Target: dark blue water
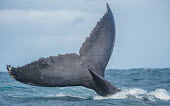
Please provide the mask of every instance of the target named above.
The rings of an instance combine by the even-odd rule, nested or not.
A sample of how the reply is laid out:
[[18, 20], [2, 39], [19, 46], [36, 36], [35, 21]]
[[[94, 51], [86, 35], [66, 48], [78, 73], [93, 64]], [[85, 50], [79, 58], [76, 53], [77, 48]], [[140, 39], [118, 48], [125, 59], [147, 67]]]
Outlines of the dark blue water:
[[110, 106], [114, 105], [119, 106], [128, 106], [126, 105], [135, 106], [170, 106], [170, 69], [166, 68], [167, 69], [145, 69], [141, 69], [119, 70], [107, 70], [105, 74], [106, 74], [106, 79], [108, 80], [114, 85], [122, 89], [122, 92], [116, 94], [109, 97], [102, 97], [97, 95], [93, 90], [87, 89], [83, 87], [66, 87], [58, 88], [60, 87], [49, 88], [26, 85], [16, 81], [9, 76], [7, 72], [0, 72], [0, 105], [9, 105], [13, 106], [18, 105], [41, 105], [45, 106], [47, 105], [52, 106], [50, 105], [59, 106], [103, 106]]

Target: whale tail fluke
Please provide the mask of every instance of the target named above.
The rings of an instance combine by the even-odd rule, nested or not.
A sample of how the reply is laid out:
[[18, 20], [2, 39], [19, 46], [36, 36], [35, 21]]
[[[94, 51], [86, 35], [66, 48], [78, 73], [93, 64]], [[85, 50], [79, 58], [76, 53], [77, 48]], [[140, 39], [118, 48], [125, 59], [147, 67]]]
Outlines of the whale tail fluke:
[[23, 83], [32, 85], [36, 86], [47, 87], [56, 87], [77, 86], [82, 86], [95, 90], [99, 95], [103, 96], [107, 96], [113, 94], [120, 91], [121, 90], [117, 88], [111, 84], [111, 83], [104, 79], [104, 72], [111, 55], [113, 50], [115, 38], [115, 27], [114, 18], [110, 8], [108, 4], [107, 5], [107, 11], [97, 24], [95, 28], [93, 30], [90, 35], [85, 41], [82, 45], [81, 49], [80, 47], [79, 55], [78, 55], [74, 53], [62, 55], [55, 56], [51, 56], [47, 58], [41, 58], [38, 60], [30, 63], [24, 66], [15, 68], [9, 65], [6, 66], [7, 69], [11, 77]]

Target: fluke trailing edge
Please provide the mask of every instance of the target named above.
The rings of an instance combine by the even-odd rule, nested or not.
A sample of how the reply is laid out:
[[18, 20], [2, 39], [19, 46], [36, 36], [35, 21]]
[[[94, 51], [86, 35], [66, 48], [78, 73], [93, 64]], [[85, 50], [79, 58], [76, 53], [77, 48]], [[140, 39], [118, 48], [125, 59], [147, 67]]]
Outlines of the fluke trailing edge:
[[41, 58], [37, 61], [31, 62], [31, 63], [24, 66], [15, 68], [8, 65], [6, 66], [9, 73], [13, 78], [23, 83], [32, 85], [36, 86], [49, 87], [56, 87], [77, 86], [82, 86], [95, 90], [98, 94], [102, 96], [106, 96], [114, 94], [120, 91], [121, 90], [111, 84], [111, 83], [104, 79], [104, 72], [113, 50], [115, 38], [115, 27], [114, 18], [110, 8], [108, 4], [107, 5], [107, 11], [97, 24], [95, 28], [93, 30], [90, 35], [82, 45], [81, 49], [80, 47], [79, 55], [72, 53], [73, 54], [68, 54], [55, 56], [51, 56], [47, 58]]

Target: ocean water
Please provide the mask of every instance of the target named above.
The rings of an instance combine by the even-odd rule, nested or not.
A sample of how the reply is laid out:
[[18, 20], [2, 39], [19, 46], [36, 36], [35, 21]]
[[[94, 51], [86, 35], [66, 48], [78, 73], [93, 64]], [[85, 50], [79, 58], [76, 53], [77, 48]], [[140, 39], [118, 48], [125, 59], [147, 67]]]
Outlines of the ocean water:
[[119, 70], [115, 69], [106, 70], [105, 75], [106, 79], [108, 80], [114, 85], [123, 90], [120, 92], [114, 95], [107, 97], [103, 97], [99, 96], [92, 90], [82, 87], [52, 87], [54, 88], [46, 87], [39, 87], [27, 85], [16, 81], [9, 76], [7, 72], [0, 72], [0, 106], [6, 105], [13, 106], [17, 105], [22, 106], [30, 106], [34, 105], [41, 106], [52, 106], [50, 105], [59, 106], [114, 106], [112, 105], [121, 106], [128, 106], [126, 105], [135, 106], [170, 106], [170, 69], [167, 68], [163, 69], [147, 69], [142, 68], [140, 69]]

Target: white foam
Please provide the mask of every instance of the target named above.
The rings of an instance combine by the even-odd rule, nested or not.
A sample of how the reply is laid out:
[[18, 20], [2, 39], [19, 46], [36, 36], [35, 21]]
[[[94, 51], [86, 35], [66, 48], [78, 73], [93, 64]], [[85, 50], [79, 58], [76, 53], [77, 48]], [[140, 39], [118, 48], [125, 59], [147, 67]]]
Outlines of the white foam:
[[60, 94], [54, 95], [48, 95], [44, 97], [63, 97], [68, 95], [65, 95], [61, 93]]
[[44, 97], [67, 97], [67, 96], [76, 98], [85, 99], [87, 98], [85, 97], [77, 96], [62, 94], [64, 93], [62, 93], [55, 95], [49, 95]]
[[170, 100], [170, 96], [166, 90], [164, 89], [157, 89], [154, 91], [149, 92], [142, 89], [137, 88], [133, 88], [131, 89], [122, 89], [124, 90], [120, 92], [115, 94], [116, 95], [107, 96], [109, 97], [96, 96], [93, 98], [94, 100], [109, 99], [125, 99], [129, 97], [131, 97], [143, 100], [146, 99], [150, 100], [151, 101], [156, 101], [156, 99], [165, 100]]
[[159, 99], [164, 100], [170, 100], [170, 96], [166, 90], [164, 89], [157, 89], [154, 91], [150, 92], [150, 96], [151, 95]]
[[[158, 99], [163, 100], [165, 101], [170, 100], [170, 93], [168, 92], [164, 89], [157, 89], [153, 91], [148, 91], [138, 88], [133, 88], [129, 89], [125, 88], [126, 89], [122, 89], [122, 91], [113, 95], [106, 97], [99, 96], [95, 96], [94, 95], [93, 100], [111, 99], [121, 99], [134, 98], [142, 100], [156, 101]], [[65, 97], [69, 96], [70, 97], [74, 97], [84, 99], [88, 99], [89, 95], [89, 92], [85, 94], [83, 93], [82, 95], [78, 94], [77, 95], [73, 93], [74, 94], [70, 93], [72, 94], [69, 93], [61, 92], [59, 94], [55, 95], [48, 95], [44, 97]], [[79, 88], [73, 88], [77, 90]]]

